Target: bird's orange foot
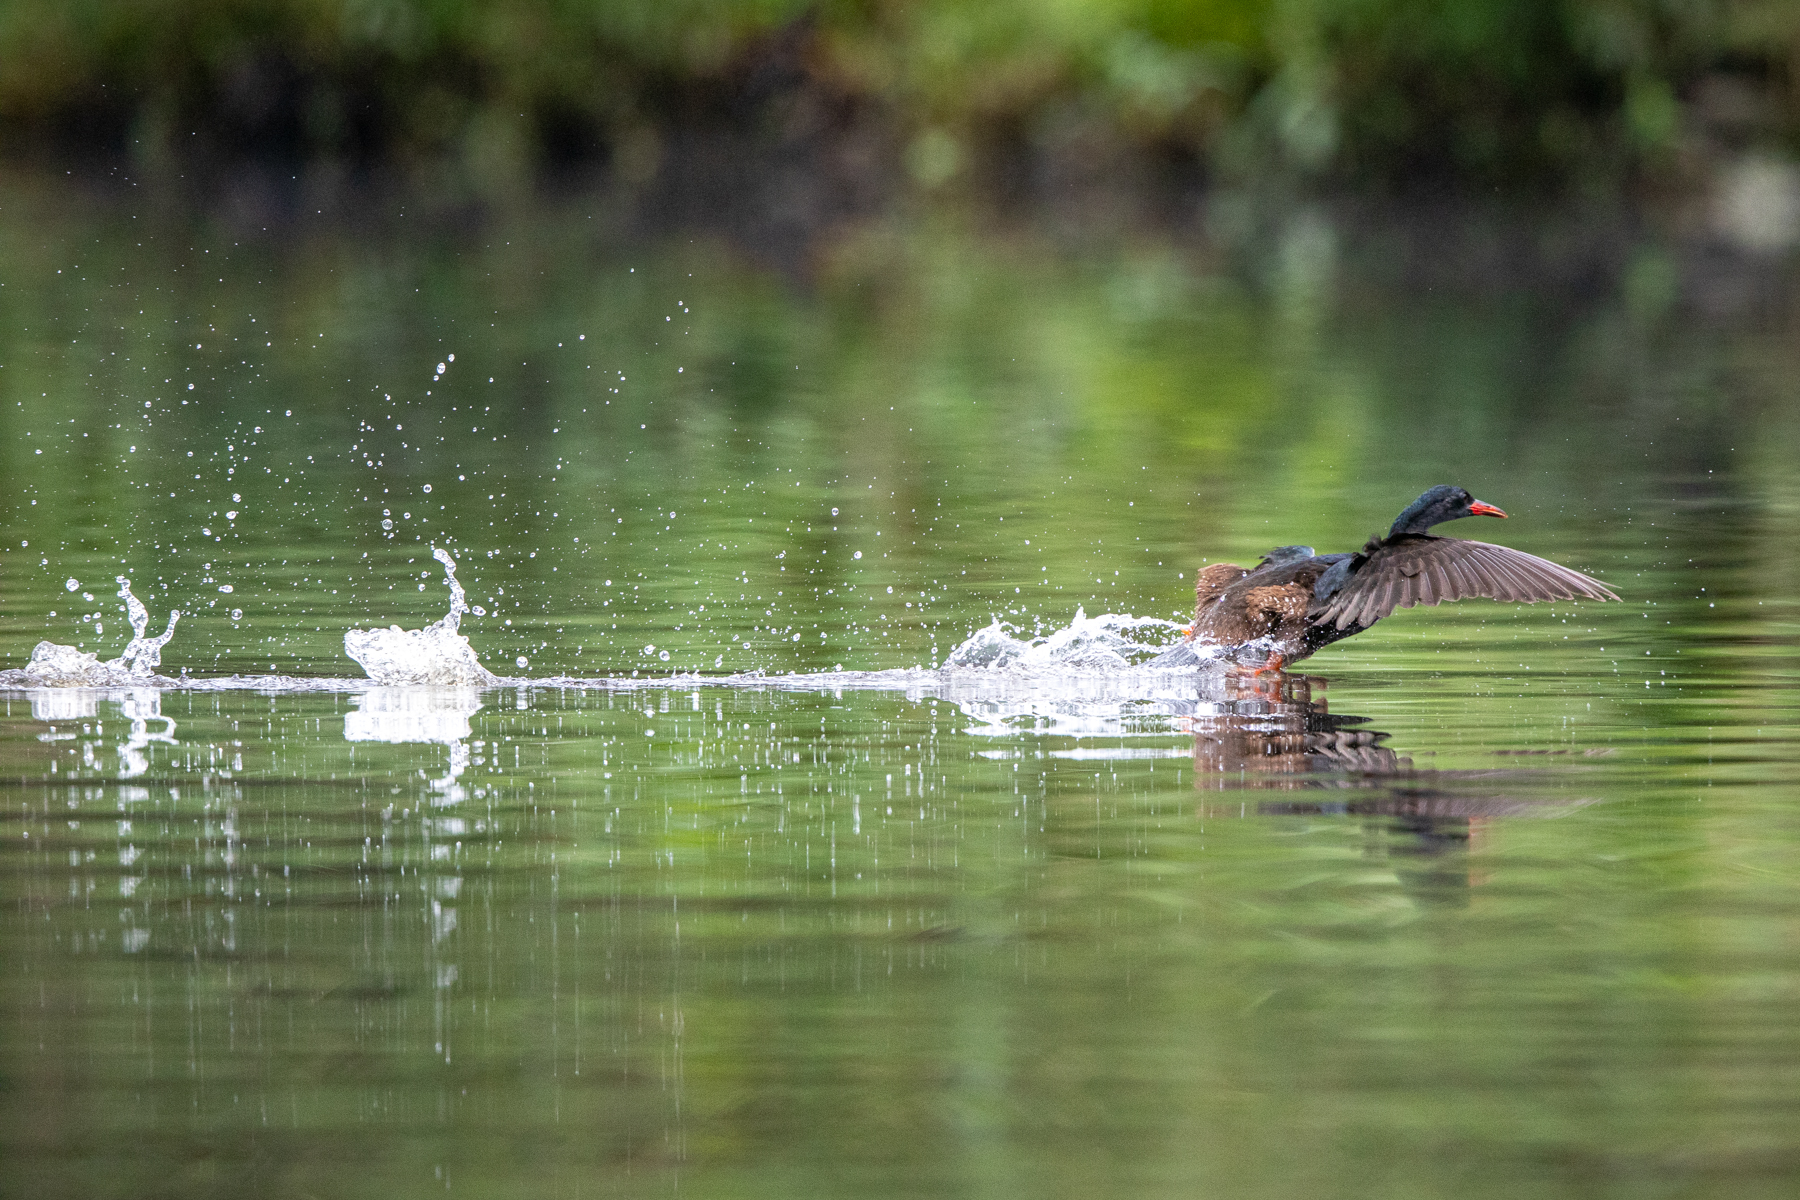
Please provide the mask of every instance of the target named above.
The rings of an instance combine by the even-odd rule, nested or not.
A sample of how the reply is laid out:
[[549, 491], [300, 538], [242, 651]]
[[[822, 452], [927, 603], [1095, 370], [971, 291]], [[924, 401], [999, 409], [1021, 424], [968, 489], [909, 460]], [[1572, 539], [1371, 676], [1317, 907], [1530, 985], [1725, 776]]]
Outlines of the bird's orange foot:
[[1285, 664], [1285, 656], [1278, 654], [1270, 656], [1265, 665], [1251, 672], [1253, 678], [1268, 674], [1280, 674]]

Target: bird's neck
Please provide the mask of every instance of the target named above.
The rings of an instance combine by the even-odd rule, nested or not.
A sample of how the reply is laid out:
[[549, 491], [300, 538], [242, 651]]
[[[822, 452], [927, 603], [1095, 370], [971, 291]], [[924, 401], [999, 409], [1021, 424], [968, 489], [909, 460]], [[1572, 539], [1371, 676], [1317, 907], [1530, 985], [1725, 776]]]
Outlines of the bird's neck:
[[1423, 535], [1444, 518], [1434, 513], [1429, 505], [1416, 504], [1403, 511], [1396, 519], [1386, 536], [1391, 539], [1406, 535]]

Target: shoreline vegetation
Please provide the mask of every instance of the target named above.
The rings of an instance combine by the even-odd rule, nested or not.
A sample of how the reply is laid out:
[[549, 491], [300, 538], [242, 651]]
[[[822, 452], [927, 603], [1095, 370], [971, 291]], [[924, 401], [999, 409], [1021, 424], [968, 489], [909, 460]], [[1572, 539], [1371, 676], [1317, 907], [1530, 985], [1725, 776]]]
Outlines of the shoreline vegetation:
[[1688, 191], [1747, 161], [1790, 168], [1800, 148], [1800, 6], [1781, 0], [1706, 5], [1652, 0], [1121, 0], [1108, 3], [735, 0], [595, 3], [590, 0], [14, 0], [0, 12], [0, 154], [122, 163], [141, 176], [254, 168], [338, 171], [352, 178], [416, 181], [490, 200], [549, 178], [603, 172], [633, 187], [713, 167], [822, 174], [844, 195], [970, 189], [1029, 198], [1101, 179], [1178, 189], [1279, 180], [1306, 185], [1628, 196]]

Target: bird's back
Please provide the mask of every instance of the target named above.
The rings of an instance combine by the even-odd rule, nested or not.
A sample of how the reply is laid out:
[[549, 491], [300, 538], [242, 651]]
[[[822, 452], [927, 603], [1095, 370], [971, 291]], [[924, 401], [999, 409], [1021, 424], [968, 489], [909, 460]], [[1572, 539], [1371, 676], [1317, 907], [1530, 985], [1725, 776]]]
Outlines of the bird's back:
[[[1258, 640], [1295, 658], [1319, 648], [1308, 644], [1307, 612], [1313, 603], [1313, 588], [1319, 577], [1345, 555], [1325, 555], [1268, 563], [1252, 571], [1220, 563], [1202, 573], [1197, 585], [1197, 606], [1191, 636], [1196, 641], [1232, 647]], [[1228, 578], [1228, 572], [1237, 572], [1236, 578]]]

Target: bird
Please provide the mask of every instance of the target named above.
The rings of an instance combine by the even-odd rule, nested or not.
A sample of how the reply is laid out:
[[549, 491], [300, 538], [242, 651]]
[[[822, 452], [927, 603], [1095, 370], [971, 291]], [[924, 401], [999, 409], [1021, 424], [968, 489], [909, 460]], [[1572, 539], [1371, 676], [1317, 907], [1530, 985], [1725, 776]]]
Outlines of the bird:
[[1429, 532], [1435, 525], [1470, 516], [1508, 517], [1499, 507], [1477, 500], [1461, 487], [1440, 484], [1425, 491], [1400, 513], [1387, 533], [1370, 538], [1359, 551], [1321, 555], [1303, 544], [1271, 549], [1252, 569], [1228, 563], [1212, 564], [1196, 574], [1196, 612], [1183, 641], [1223, 647], [1231, 654], [1246, 650], [1267, 652], [1266, 662], [1252, 674], [1277, 673], [1332, 643], [1364, 631], [1397, 608], [1477, 597], [1519, 602], [1578, 599], [1619, 600], [1618, 596], [1596, 579], [1522, 551], [1482, 542], [1442, 536]]

